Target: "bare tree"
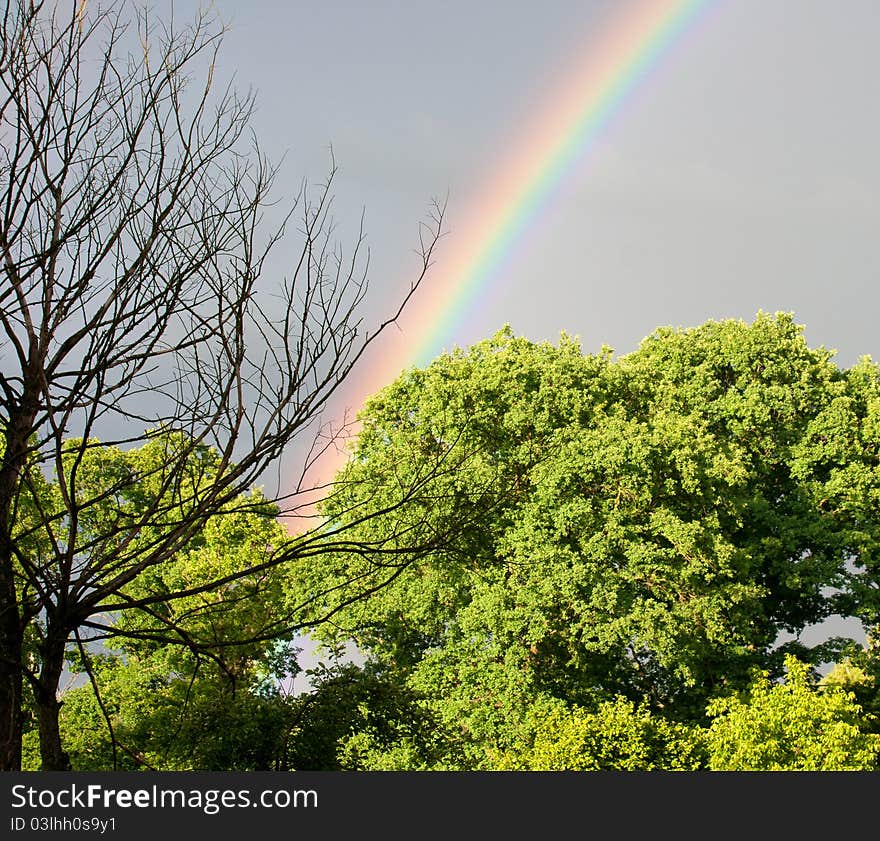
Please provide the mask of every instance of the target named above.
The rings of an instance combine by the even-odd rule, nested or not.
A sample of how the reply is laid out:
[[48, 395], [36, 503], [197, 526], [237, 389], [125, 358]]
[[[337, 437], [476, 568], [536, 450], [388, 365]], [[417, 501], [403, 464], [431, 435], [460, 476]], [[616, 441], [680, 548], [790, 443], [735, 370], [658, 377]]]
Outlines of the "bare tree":
[[[68, 768], [58, 729], [58, 688], [66, 648], [83, 627], [102, 628], [95, 617], [110, 610], [151, 610], [169, 594], [125, 600], [126, 587], [183, 549], [210, 517], [234, 505], [292, 441], [317, 440], [322, 412], [368, 347], [398, 316], [430, 266], [443, 215], [438, 205], [420, 229], [420, 267], [408, 293], [372, 332], [364, 331], [361, 314], [368, 283], [361, 236], [346, 256], [334, 245], [329, 212], [332, 176], [314, 192], [304, 187], [284, 221], [266, 232], [265, 221], [275, 171], [262, 153], [248, 126], [254, 101], [228, 86], [216, 91], [215, 66], [224, 28], [203, 14], [181, 29], [121, 3], [94, 10], [83, 0], [60, 4], [20, 0], [6, 4], [0, 35], [0, 250], [0, 429], [0, 769], [20, 768], [24, 685], [29, 682], [37, 705], [44, 769]], [[86, 468], [100, 446], [135, 448], [164, 434], [163, 455], [148, 472], [123, 471], [99, 484]], [[158, 489], [134, 516], [106, 517], [97, 527], [94, 513], [148, 478]], [[270, 283], [264, 279], [267, 256], [298, 221], [290, 276]], [[291, 547], [267, 555], [260, 568], [334, 545], [318, 527]], [[218, 586], [254, 570], [241, 570], [199, 587]], [[303, 487], [274, 502], [289, 511]], [[199, 468], [201, 453], [212, 452], [211, 470]]]

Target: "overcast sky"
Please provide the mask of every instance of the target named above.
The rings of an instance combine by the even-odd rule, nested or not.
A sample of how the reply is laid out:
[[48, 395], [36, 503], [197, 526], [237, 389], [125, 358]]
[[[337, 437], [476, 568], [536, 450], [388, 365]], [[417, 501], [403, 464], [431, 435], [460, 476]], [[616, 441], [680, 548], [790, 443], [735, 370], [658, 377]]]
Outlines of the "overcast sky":
[[[449, 334], [439, 337], [435, 352], [490, 336], [506, 323], [526, 338], [556, 341], [561, 330], [580, 337], [586, 352], [606, 344], [626, 354], [659, 325], [695, 326], [709, 319], [753, 318], [758, 311], [793, 311], [811, 345], [838, 349], [837, 363], [847, 368], [865, 353], [880, 359], [877, 325], [880, 201], [880, 2], [873, 0], [711, 0], [644, 79], [541, 214], [493, 287]], [[565, 86], [573, 65], [599, 48], [609, 27], [645, 4], [628, 0], [444, 0], [326, 0], [303, 2], [218, 0], [214, 8], [230, 25], [219, 68], [258, 94], [254, 126], [267, 154], [284, 160], [278, 195], [294, 195], [303, 177], [319, 183], [327, 171], [330, 145], [339, 165], [335, 209], [341, 243], [351, 242], [363, 209], [372, 259], [370, 315], [386, 315], [414, 274], [418, 227], [434, 198], [448, 196], [445, 239], [437, 253], [436, 277], [463, 239], [504, 158]], [[195, 0], [176, 0], [176, 15], [186, 18], [200, 5]], [[400, 327], [413, 345], [423, 325], [404, 319]]]
[[[812, 344], [838, 349], [838, 364], [849, 367], [863, 353], [880, 357], [876, 320], [880, 203], [880, 2], [867, 0], [712, 0], [645, 78], [550, 204], [495, 285], [436, 350], [487, 338], [505, 323], [527, 338], [556, 340], [561, 330], [579, 336], [586, 351], [606, 344], [625, 354], [658, 325], [694, 326], [708, 319], [753, 318], [757, 311], [793, 311]], [[218, 0], [214, 7], [230, 25], [220, 65], [258, 95], [255, 129], [270, 157], [286, 155], [278, 195], [295, 193], [301, 179], [322, 180], [331, 143], [339, 166], [335, 211], [341, 243], [350, 240], [363, 208], [371, 253], [372, 313], [387, 309], [413, 274], [418, 225], [433, 198], [449, 195], [445, 239], [437, 253], [436, 275], [467, 233], [463, 228], [506, 154], [564, 85], [573, 62], [599, 48], [609, 26], [645, 4], [628, 0], [543, 0], [541, 4], [499, 0], [322, 0], [318, 3]], [[177, 0], [177, 15], [190, 15], [197, 2]]]

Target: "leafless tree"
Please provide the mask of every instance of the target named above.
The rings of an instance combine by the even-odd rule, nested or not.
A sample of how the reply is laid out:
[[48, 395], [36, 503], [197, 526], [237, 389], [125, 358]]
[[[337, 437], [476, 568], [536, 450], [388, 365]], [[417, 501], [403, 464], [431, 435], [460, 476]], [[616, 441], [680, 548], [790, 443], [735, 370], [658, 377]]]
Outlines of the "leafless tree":
[[[58, 687], [67, 646], [106, 610], [154, 609], [162, 594], [126, 603], [126, 587], [185, 548], [210, 517], [235, 504], [293, 441], [318, 440], [322, 412], [368, 347], [399, 315], [429, 268], [443, 219], [438, 205], [420, 227], [420, 264], [409, 290], [373, 330], [365, 330], [361, 313], [368, 282], [362, 236], [345, 255], [332, 241], [331, 177], [316, 190], [302, 189], [285, 220], [266, 231], [275, 171], [259, 148], [249, 128], [254, 99], [217, 82], [216, 64], [224, 27], [207, 14], [179, 28], [120, 2], [94, 9], [84, 0], [57, 3], [11, 0], [3, 12], [0, 36], [0, 325], [0, 769], [20, 768], [24, 687], [30, 684], [38, 712], [43, 768], [68, 768], [58, 732]], [[99, 484], [87, 468], [98, 447], [135, 448], [155, 439], [166, 434], [163, 456], [145, 475], [127, 470]], [[117, 498], [147, 479], [158, 489], [135, 516], [95, 517]], [[266, 256], [292, 240], [289, 276], [269, 281]], [[325, 551], [320, 526], [289, 552]], [[297, 504], [297, 486], [274, 501], [286, 510]], [[286, 558], [280, 551], [262, 560], [266, 568]], [[212, 453], [211, 470], [197, 467], [208, 450]]]

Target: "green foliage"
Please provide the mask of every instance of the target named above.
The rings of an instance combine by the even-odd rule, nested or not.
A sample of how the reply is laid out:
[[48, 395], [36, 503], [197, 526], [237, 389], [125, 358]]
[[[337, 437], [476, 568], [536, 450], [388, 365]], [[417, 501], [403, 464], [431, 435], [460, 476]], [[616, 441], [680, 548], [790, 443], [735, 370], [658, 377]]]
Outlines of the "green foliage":
[[416, 695], [388, 674], [384, 674], [371, 663], [362, 668], [348, 664], [331, 668], [319, 667], [312, 671], [313, 690], [297, 697], [293, 703], [293, 727], [290, 732], [288, 760], [291, 768], [298, 770], [392, 770], [399, 764], [408, 768], [426, 767], [438, 758], [437, 722], [420, 706]]
[[[79, 441], [67, 442], [66, 457], [77, 461], [77, 486], [81, 493], [95, 500], [77, 520], [77, 566], [96, 588], [107, 578], [119, 576], [129, 579], [108, 591], [105, 630], [127, 654], [144, 654], [172, 642], [186, 648], [213, 652], [230, 675], [267, 648], [283, 632], [284, 569], [270, 565], [272, 554], [290, 539], [276, 518], [278, 510], [256, 489], [236, 497], [211, 515], [194, 535], [183, 531], [178, 552], [157, 562], [150, 561], [149, 548], [182, 526], [200, 503], [201, 488], [211, 486], [222, 468], [216, 451], [192, 444], [182, 433], [160, 432], [141, 447], [128, 450], [91, 443], [83, 450]], [[187, 450], [186, 470], [169, 485], [167, 473], [168, 450]]]
[[[755, 668], [779, 677], [787, 650], [815, 664], [828, 659], [835, 646], [776, 645], [781, 631], [793, 635], [834, 613], [872, 618], [879, 517], [878, 420], [880, 375], [870, 359], [842, 372], [825, 349], [811, 349], [789, 315], [760, 315], [751, 325], [738, 321], [711, 322], [691, 330], [658, 329], [636, 351], [615, 361], [608, 349], [585, 356], [576, 342], [564, 336], [557, 347], [516, 338], [507, 330], [467, 350], [443, 355], [425, 369], [409, 371], [367, 403], [350, 461], [338, 477], [340, 488], [323, 512], [355, 539], [397, 550], [383, 568], [371, 568], [358, 553], [338, 552], [299, 571], [295, 586], [308, 588], [320, 581], [337, 587], [315, 610], [334, 613], [333, 639], [353, 638], [388, 668], [398, 672], [449, 737], [450, 754], [470, 768], [484, 768], [522, 748], [525, 720], [538, 697], [563, 703], [575, 744], [615, 710], [631, 709], [631, 720], [660, 714], [667, 724], [706, 725], [708, 701], [749, 687]], [[439, 538], [431, 552], [406, 555], [405, 538], [433, 531]], [[346, 607], [351, 580], [385, 585], [367, 600]], [[389, 507], [388, 515], [359, 525], [358, 514], [368, 507]], [[414, 477], [430, 476], [416, 493], [399, 503]]]
[[[322, 511], [340, 547], [270, 571], [262, 563], [286, 537], [260, 493], [241, 496], [186, 541], [172, 561], [147, 568], [120, 591], [136, 608], [111, 617], [120, 655], [96, 663], [104, 711], [85, 687], [66, 696], [61, 723], [76, 767], [277, 768], [304, 770], [506, 769], [629, 770], [715, 768], [861, 769], [877, 767], [880, 666], [875, 647], [846, 649], [839, 640], [807, 648], [799, 632], [832, 614], [859, 617], [867, 626], [880, 620], [877, 573], [880, 515], [880, 370], [868, 359], [842, 372], [825, 349], [810, 349], [789, 315], [761, 315], [753, 322], [711, 322], [691, 330], [659, 329], [629, 356], [585, 355], [574, 340], [535, 344], [504, 331], [468, 350], [443, 355], [425, 369], [408, 371], [367, 403], [350, 457]], [[217, 465], [210, 450], [194, 452], [191, 474], [175, 489], [162, 484], [162, 448], [183, 443], [161, 435], [139, 451], [86, 448], [79, 470], [108, 500], [89, 515], [125, 525], [118, 531], [148, 546], [194, 499]], [[351, 639], [370, 654], [369, 665], [316, 669], [313, 693], [284, 698], [277, 683], [295, 668], [283, 630], [294, 606], [303, 604], [299, 617], [329, 646]], [[839, 664], [820, 684], [812, 680], [809, 667], [842, 654]], [[116, 495], [113, 478], [118, 472], [143, 478]], [[117, 744], [114, 758], [104, 715], [110, 715]], [[145, 509], [163, 513], [133, 530]], [[782, 631], [796, 640], [779, 646]]]
[[850, 694], [863, 711], [862, 727], [876, 733], [880, 731], [880, 649], [875, 631], [868, 634], [865, 646], [852, 643], [846, 648], [840, 660], [820, 681], [822, 687], [835, 687]]
[[[291, 713], [288, 699], [278, 692], [256, 692], [249, 686], [234, 691], [229, 681], [210, 669], [210, 664], [187, 659], [171, 648], [143, 656], [123, 657], [104, 655], [93, 660], [93, 671], [100, 688], [100, 705], [91, 685], [87, 683], [64, 693], [60, 717], [61, 736], [74, 770], [214, 770], [276, 770], [284, 767], [284, 746]], [[39, 768], [39, 753], [33, 750], [27, 756], [30, 764], [25, 771]], [[37, 737], [35, 732], [26, 738], [26, 746]]]
[[[94, 501], [76, 521], [75, 568], [99, 587], [105, 579], [130, 573], [127, 583], [109, 588], [107, 612], [89, 620], [90, 632], [106, 646], [98, 655], [94, 643], [85, 645], [86, 662], [78, 649], [68, 651], [69, 664], [80, 686], [64, 693], [59, 722], [63, 741], [75, 769], [156, 768], [177, 770], [268, 769], [283, 765], [290, 704], [276, 687], [296, 670], [286, 598], [285, 567], [270, 563], [273, 553], [290, 539], [276, 517], [277, 511], [258, 490], [237, 496], [210, 517], [195, 535], [184, 532], [178, 553], [149, 564], [150, 547], [178, 529], [198, 504], [202, 486], [210, 486], [221, 467], [216, 453], [207, 447], [194, 447], [182, 434], [165, 432], [154, 435], [143, 447], [128, 450], [77, 441], [66, 442], [64, 459], [76, 462], [78, 491]], [[169, 450], [191, 447], [185, 470], [170, 484], [166, 475]], [[71, 518], [49, 518], [45, 535], [63, 543], [62, 534], [73, 529]], [[26, 734], [26, 763], [39, 765], [35, 730]], [[40, 620], [30, 623], [35, 653], [44, 628]], [[42, 491], [47, 504], [61, 492], [57, 479]], [[100, 694], [100, 705], [86, 673], [90, 668]], [[59, 474], [63, 476], [75, 468], [71, 462]]]
[[[91, 621], [125, 650], [130, 638], [136, 651], [145, 651], [152, 640], [158, 647], [170, 641], [192, 648], [228, 648], [230, 661], [254, 656], [254, 643], [261, 651], [269, 638], [278, 636], [283, 604], [284, 571], [270, 568], [271, 554], [290, 539], [276, 519], [277, 509], [256, 489], [227, 501], [195, 531], [183, 528], [203, 503], [202, 494], [215, 483], [223, 467], [214, 449], [195, 445], [182, 433], [160, 429], [142, 447], [127, 449], [74, 439], [64, 442], [60, 467], [49, 483], [38, 474], [33, 477], [30, 509], [39, 503], [42, 516], [29, 518], [25, 509], [19, 522], [24, 529], [32, 519], [43, 525], [27, 538], [32, 545], [27, 561], [69, 579], [107, 612]], [[179, 550], [169, 556], [164, 552], [153, 558], [151, 550], [179, 533]], [[43, 637], [45, 614], [37, 614], [27, 630], [38, 639]], [[184, 469], [169, 477], [169, 464], [180, 460], [185, 452]], [[63, 498], [75, 491], [77, 498], [90, 501], [79, 510], [75, 500]], [[77, 483], [66, 486], [67, 478], [75, 474]], [[22, 603], [28, 603], [28, 593], [22, 592]]]
[[[124, 597], [136, 600], [181, 593], [146, 610], [129, 610], [121, 614], [114, 624], [114, 631], [123, 638], [132, 639], [138, 651], [149, 650], [151, 639], [165, 640], [176, 637], [191, 648], [193, 644], [207, 650], [223, 661], [223, 667], [231, 677], [247, 671], [253, 659], [268, 655], [275, 640], [289, 637], [289, 615], [284, 604], [286, 568], [266, 563], [273, 551], [289, 538], [260, 493], [254, 490], [248, 498], [235, 500], [228, 509], [210, 518], [198, 535], [185, 550], [136, 579], [124, 591]], [[122, 648], [129, 651], [131, 644], [123, 641]]]
[[621, 770], [695, 770], [703, 767], [705, 760], [696, 729], [653, 715], [644, 704], [637, 706], [629, 700], [619, 697], [614, 700], [601, 703], [594, 713], [578, 707], [569, 708], [559, 702], [534, 705], [529, 715], [529, 725], [535, 732], [528, 749], [519, 754], [511, 753], [501, 758], [497, 766], [503, 770], [574, 771]]
[[715, 699], [709, 704], [709, 713], [715, 717], [705, 736], [711, 770], [791, 770], [816, 771], [875, 770], [880, 756], [880, 735], [866, 732], [862, 710], [851, 694], [830, 683], [818, 688], [812, 679], [809, 666], [788, 655], [785, 661], [788, 674], [785, 683], [774, 683], [765, 672], [752, 685], [746, 699], [734, 696]]

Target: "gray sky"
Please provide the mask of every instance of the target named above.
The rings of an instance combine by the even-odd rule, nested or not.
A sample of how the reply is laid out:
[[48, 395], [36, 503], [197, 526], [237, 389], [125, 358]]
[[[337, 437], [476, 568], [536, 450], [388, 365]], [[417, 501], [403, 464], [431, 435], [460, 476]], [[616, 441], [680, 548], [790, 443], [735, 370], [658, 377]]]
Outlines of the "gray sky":
[[[435, 351], [484, 339], [508, 322], [519, 335], [555, 341], [561, 330], [580, 337], [587, 352], [606, 344], [626, 354], [659, 325], [695, 326], [708, 319], [753, 318], [757, 311], [793, 311], [811, 345], [838, 349], [837, 363], [848, 368], [864, 353], [880, 358], [877, 322], [880, 202], [880, 2], [871, 0], [710, 0], [700, 19], [664, 54], [552, 201], [493, 288]], [[257, 92], [256, 130], [268, 155], [285, 158], [278, 193], [292, 196], [304, 177], [318, 183], [326, 173], [331, 143], [339, 166], [335, 208], [340, 241], [351, 240], [364, 209], [372, 264], [370, 315], [386, 315], [414, 274], [418, 227], [434, 197], [448, 196], [446, 231], [432, 280], [468, 233], [469, 219], [492, 184], [506, 153], [531, 129], [566, 82], [572, 62], [599, 48], [608, 23], [633, 13], [642, 4], [628, 0], [545, 0], [541, 3], [500, 0], [326, 0], [303, 2], [217, 0], [215, 8], [230, 24], [220, 68]], [[403, 335], [416, 344], [422, 324], [402, 320]], [[176, 0], [176, 13], [187, 18], [198, 5], [195, 0]]]
[[[876, 324], [877, 229], [880, 218], [880, 50], [880, 4], [873, 0], [715, 0], [661, 59], [581, 164], [570, 169], [565, 186], [489, 294], [436, 350], [485, 338], [509, 321], [517, 334], [554, 341], [562, 329], [580, 337], [589, 352], [607, 343], [623, 354], [659, 325], [689, 326], [729, 316], [751, 320], [759, 309], [793, 311], [812, 344], [838, 349], [838, 363], [848, 367], [862, 354], [880, 355]], [[628, 0], [546, 0], [540, 4], [497, 0], [446, 0], [322, 0], [318, 3], [218, 0], [214, 7], [231, 24], [220, 65], [235, 72], [239, 86], [256, 88], [259, 108], [254, 125], [270, 157], [286, 154], [279, 193], [294, 194], [302, 177], [319, 182], [326, 170], [330, 143], [340, 166], [335, 212], [343, 245], [365, 210], [372, 265], [371, 313], [384, 314], [413, 274], [417, 227], [433, 197], [449, 195], [446, 236], [437, 254], [436, 275], [465, 235], [468, 216], [490, 185], [502, 159], [564, 85], [571, 62], [599, 47], [608, 23], [631, 14], [642, 4]], [[177, 0], [176, 12], [185, 18], [197, 3]], [[422, 327], [402, 322], [404, 331]]]

